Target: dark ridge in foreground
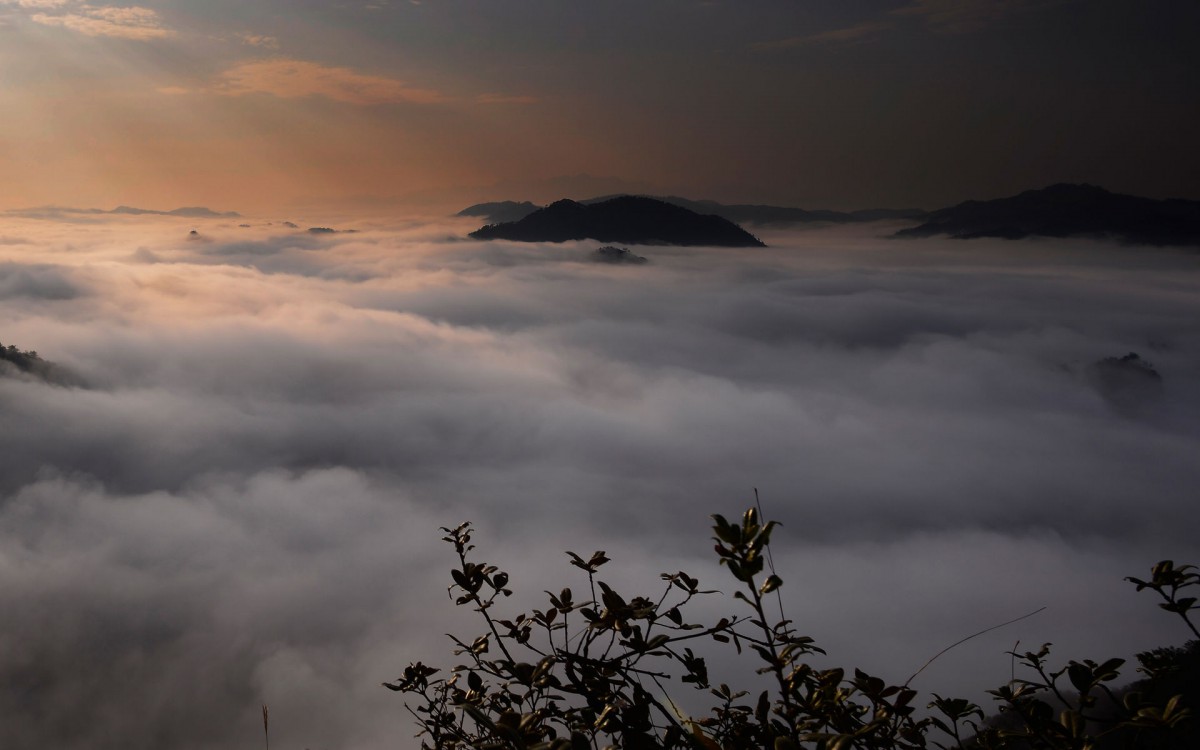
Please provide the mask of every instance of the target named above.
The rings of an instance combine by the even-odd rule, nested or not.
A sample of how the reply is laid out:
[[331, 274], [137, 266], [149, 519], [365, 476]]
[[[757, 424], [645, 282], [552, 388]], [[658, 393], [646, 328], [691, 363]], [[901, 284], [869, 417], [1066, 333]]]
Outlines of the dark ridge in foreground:
[[969, 201], [933, 212], [924, 224], [896, 232], [896, 237], [924, 237], [941, 234], [960, 239], [987, 237], [1018, 239], [1034, 236], [1057, 237], [1083, 236], [1114, 239], [1123, 243], [1161, 246], [1174, 245], [1200, 245], [1200, 202], [1177, 199], [1159, 200], [1113, 193], [1099, 187], [1083, 184], [1058, 184], [1039, 190], [1030, 190], [1008, 198], [986, 201]]
[[590, 239], [608, 243], [738, 247], [764, 247], [764, 243], [726, 219], [713, 215], [701, 215], [690, 210], [651, 198], [632, 196], [621, 196], [590, 205], [568, 200], [560, 200], [515, 222], [488, 225], [470, 234], [473, 239], [502, 239], [527, 242], [556, 242]]

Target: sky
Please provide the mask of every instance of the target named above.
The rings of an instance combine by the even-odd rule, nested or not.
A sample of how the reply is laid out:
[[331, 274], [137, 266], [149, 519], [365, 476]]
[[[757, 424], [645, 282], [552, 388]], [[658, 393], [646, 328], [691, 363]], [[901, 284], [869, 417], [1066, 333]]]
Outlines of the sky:
[[1192, 79], [1200, 61], [1192, 38], [1200, 8], [1184, 0], [1147, 3], [1104, 0], [893, 0], [868, 2], [667, 0], [564, 3], [553, 0], [390, 0], [169, 0], [132, 5], [76, 0], [3, 0], [0, 4], [0, 207], [51, 205], [111, 208], [119, 203], [163, 209], [199, 204], [244, 212], [333, 205], [360, 211], [424, 205], [440, 209], [481, 200], [551, 200], [627, 191], [820, 208], [938, 207], [969, 198], [992, 198], [1058, 182], [1090, 182], [1113, 190], [1156, 197], [1200, 198], [1200, 156], [1191, 127], [1200, 113]]
[[[4, 750], [223, 750], [262, 742], [261, 706], [270, 706], [272, 747], [354, 750], [417, 747], [402, 698], [382, 687], [413, 661], [453, 666], [449, 633], [474, 638], [479, 625], [445, 595], [453, 556], [437, 529], [472, 520], [480, 556], [512, 573], [511, 613], [547, 605], [542, 591], [586, 585], [564, 552], [608, 551], [603, 578], [625, 593], [657, 594], [662, 572], [686, 571], [730, 595], [728, 574], [713, 561], [709, 514], [739, 515], [759, 492], [766, 514], [783, 522], [772, 542], [789, 616], [840, 664], [902, 682], [950, 642], [1045, 606], [1045, 611], [956, 648], [913, 681], [917, 689], [978, 699], [1010, 677], [1010, 648], [1053, 642], [1055, 659], [1105, 659], [1186, 640], [1189, 632], [1126, 582], [1163, 558], [1199, 563], [1200, 283], [1194, 250], [1120, 245], [1095, 239], [893, 239], [903, 223], [752, 228], [766, 249], [635, 247], [645, 265], [595, 263], [596, 242], [526, 244], [468, 239], [478, 223], [450, 215], [475, 200], [583, 198], [625, 190], [818, 208], [933, 207], [1074, 180], [1150, 197], [1197, 197], [1195, 2], [868, 2], [363, 2], [176, 0], [135, 6], [73, 0], [0, 0], [0, 340], [54, 364], [42, 377], [0, 363], [0, 742]], [[1162, 383], [1114, 396], [1094, 365], [1136, 351]], [[238, 214], [205, 218], [110, 212], [120, 205], [163, 211], [189, 205]], [[709, 670], [733, 684], [753, 678], [714, 643]], [[696, 617], [717, 620], [737, 603], [717, 595], [699, 602]]]

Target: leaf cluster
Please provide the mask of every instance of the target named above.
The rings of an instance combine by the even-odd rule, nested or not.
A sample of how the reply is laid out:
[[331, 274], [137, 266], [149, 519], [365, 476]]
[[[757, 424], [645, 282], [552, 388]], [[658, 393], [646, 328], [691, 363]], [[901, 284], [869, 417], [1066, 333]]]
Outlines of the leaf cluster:
[[[416, 662], [385, 687], [406, 695], [406, 707], [416, 720], [423, 748], [462, 750], [583, 750], [587, 748], [730, 750], [745, 748], [839, 750], [917, 750], [945, 748], [1088, 750], [1162, 740], [1185, 729], [1192, 712], [1182, 697], [1130, 691], [1119, 698], [1111, 688], [1125, 662], [1120, 659], [1073, 662], [1056, 669], [1049, 664], [1049, 643], [1036, 651], [1012, 654], [1025, 671], [990, 694], [1000, 703], [1001, 722], [988, 722], [981, 707], [964, 699], [933, 695], [921, 711], [917, 690], [856, 670], [815, 667], [809, 659], [825, 652], [786, 619], [779, 592], [784, 584], [767, 552], [778, 522], [764, 521], [753, 507], [735, 522], [714, 515], [715, 553], [736, 583], [731, 612], [708, 624], [691, 621], [696, 599], [720, 594], [684, 571], [664, 573], [654, 596], [622, 594], [599, 577], [602, 567], [611, 561], [603, 550], [586, 557], [567, 551], [571, 565], [586, 574], [586, 588], [545, 592], [545, 605], [510, 615], [499, 610], [512, 593], [509, 573], [475, 558], [470, 523], [442, 530], [458, 556], [447, 592], [456, 605], [473, 608], [485, 627], [475, 638], [451, 637], [459, 663], [448, 671]], [[1158, 564], [1150, 581], [1131, 580], [1141, 589], [1157, 590], [1170, 610], [1187, 619], [1196, 599], [1178, 595], [1198, 580], [1191, 566], [1175, 567], [1169, 561]], [[740, 690], [712, 679], [704, 654], [714, 648], [730, 648], [757, 667], [756, 683]], [[707, 700], [708, 712], [692, 717], [670, 695], [686, 688]], [[1145, 670], [1171, 671], [1168, 651], [1141, 655]], [[777, 603], [779, 617], [768, 614]]]

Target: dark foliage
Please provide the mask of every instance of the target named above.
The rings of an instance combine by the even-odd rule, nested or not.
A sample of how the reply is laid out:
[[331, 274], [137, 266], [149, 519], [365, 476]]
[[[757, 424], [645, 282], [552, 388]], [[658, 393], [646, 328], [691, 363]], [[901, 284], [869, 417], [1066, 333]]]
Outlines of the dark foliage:
[[53, 364], [42, 359], [36, 351], [23, 351], [12, 345], [5, 346], [0, 342], [0, 375], [4, 370], [5, 362], [12, 370], [44, 379], [51, 379], [54, 369]]
[[[1198, 736], [1191, 723], [1196, 697], [1196, 648], [1162, 649], [1139, 656], [1146, 679], [1119, 695], [1109, 686], [1120, 676], [1123, 659], [1071, 662], [1056, 669], [1049, 662], [1049, 646], [1013, 655], [1027, 672], [991, 693], [1000, 704], [1001, 718], [985, 723], [983, 709], [969, 701], [933, 694], [922, 716], [916, 691], [855, 670], [813, 668], [806, 659], [822, 650], [780, 613], [778, 621], [769, 614], [783, 582], [771, 564], [768, 549], [776, 523], [763, 521], [752, 508], [736, 523], [714, 515], [715, 551], [736, 582], [735, 611], [711, 624], [691, 623], [689, 607], [697, 597], [717, 594], [683, 571], [663, 574], [659, 595], [624, 597], [598, 577], [599, 568], [611, 561], [602, 550], [587, 557], [568, 552], [572, 565], [587, 574], [587, 585], [582, 597], [569, 588], [547, 593], [548, 605], [512, 616], [499, 610], [511, 593], [509, 575], [492, 564], [474, 561], [471, 525], [443, 529], [458, 558], [449, 592], [457, 605], [471, 607], [481, 615], [487, 631], [471, 639], [452, 638], [462, 662], [447, 673], [417, 661], [387, 688], [406, 694], [424, 748], [532, 750], [583, 750], [587, 748], [738, 750], [745, 748], [840, 750], [912, 750], [936, 748], [1087, 750], [1105, 748], [1195, 747]], [[1190, 617], [1197, 599], [1180, 595], [1200, 582], [1192, 567], [1164, 561], [1154, 567], [1150, 580], [1129, 579], [1141, 590], [1150, 590], [1195, 633]], [[759, 684], [741, 691], [712, 678], [700, 645], [722, 643], [758, 664]], [[668, 685], [690, 688], [709, 698], [709, 713], [690, 717], [669, 696]]]
[[86, 387], [87, 383], [74, 372], [53, 362], [44, 359], [35, 351], [24, 351], [13, 345], [6, 346], [0, 343], [0, 377], [7, 376], [28, 380], [34, 380], [61, 387]]

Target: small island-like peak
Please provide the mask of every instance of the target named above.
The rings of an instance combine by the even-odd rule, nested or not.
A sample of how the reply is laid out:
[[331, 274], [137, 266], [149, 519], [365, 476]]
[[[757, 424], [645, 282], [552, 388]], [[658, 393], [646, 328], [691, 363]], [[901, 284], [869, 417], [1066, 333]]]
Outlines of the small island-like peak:
[[656, 199], [639, 196], [619, 196], [601, 202], [586, 204], [567, 199], [559, 200], [516, 221], [488, 225], [470, 234], [473, 239], [503, 239], [527, 242], [559, 242], [588, 239], [611, 243], [658, 245], [743, 247], [763, 247], [764, 243], [729, 220], [713, 215], [705, 215]]

